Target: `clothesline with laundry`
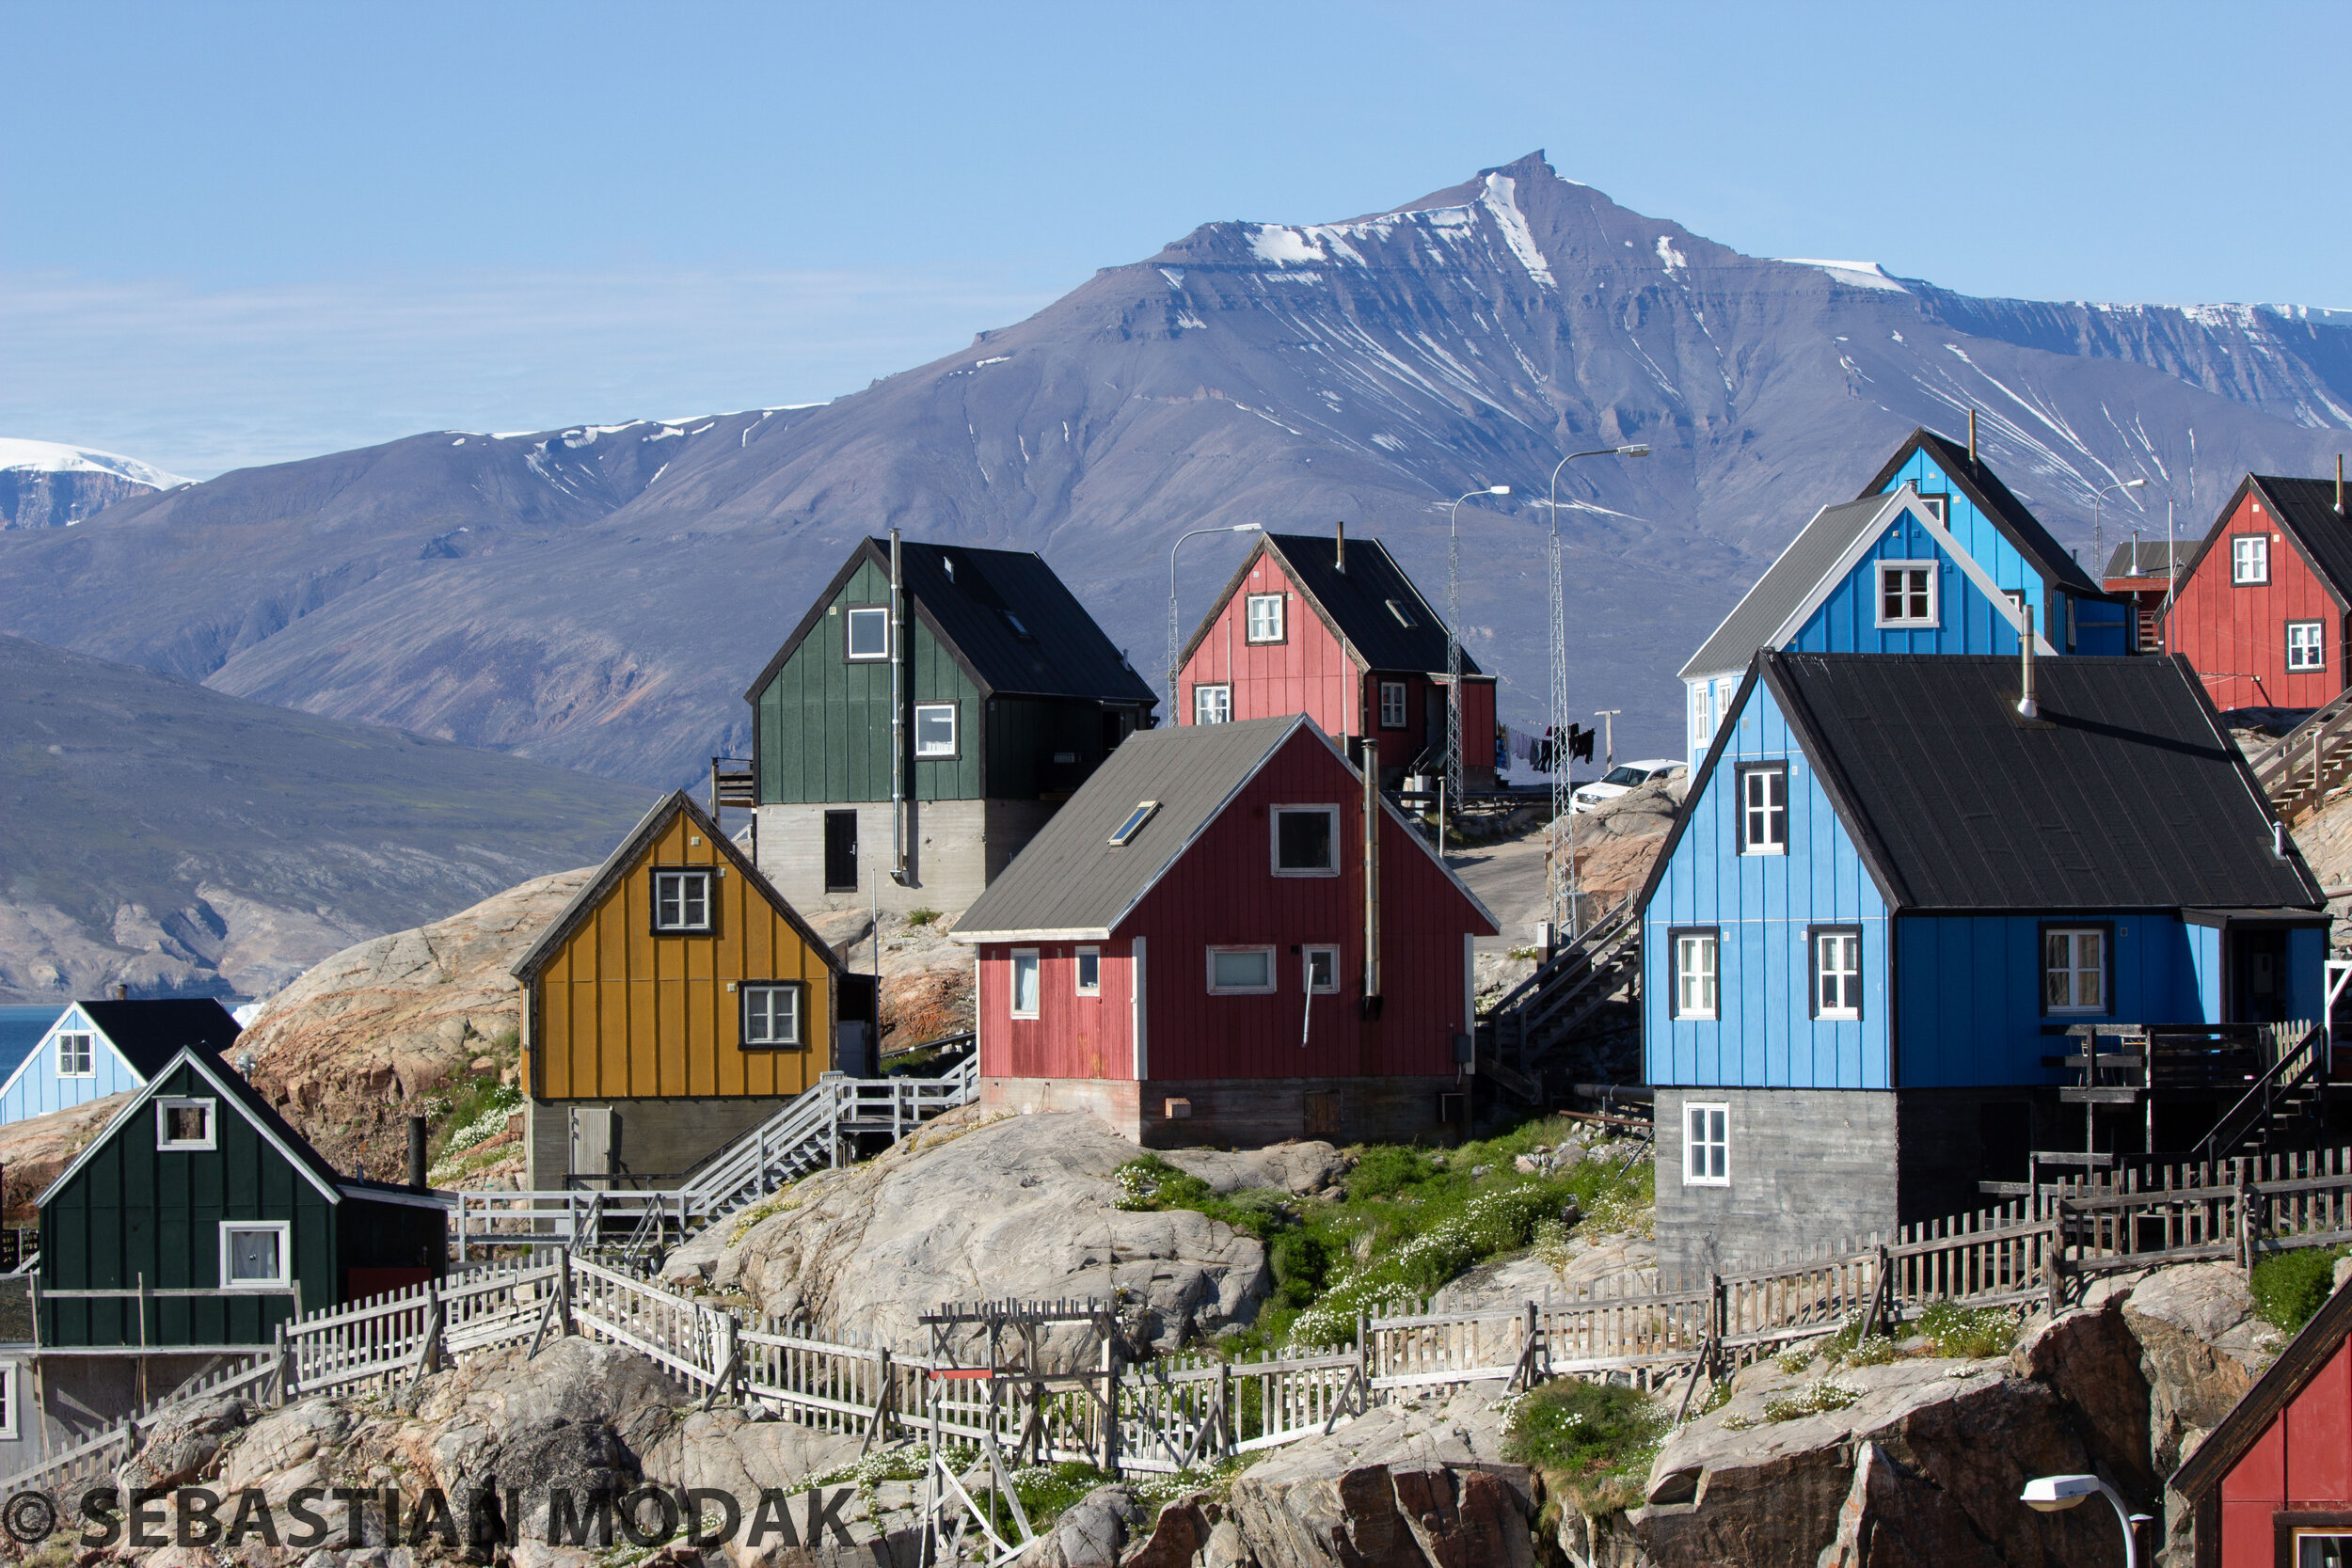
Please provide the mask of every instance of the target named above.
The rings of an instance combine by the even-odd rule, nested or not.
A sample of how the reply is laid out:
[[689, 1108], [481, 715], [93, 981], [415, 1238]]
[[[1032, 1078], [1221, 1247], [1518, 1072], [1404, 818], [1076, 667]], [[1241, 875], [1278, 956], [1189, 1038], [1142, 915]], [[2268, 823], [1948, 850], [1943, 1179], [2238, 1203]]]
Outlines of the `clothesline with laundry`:
[[1501, 770], [1516, 760], [1536, 772], [1551, 772], [1565, 752], [1565, 760], [1589, 762], [1593, 759], [1597, 730], [1579, 724], [1568, 725], [1565, 745], [1558, 740], [1560, 733], [1555, 727], [1540, 732], [1528, 732], [1507, 724], [1497, 724], [1495, 765]]

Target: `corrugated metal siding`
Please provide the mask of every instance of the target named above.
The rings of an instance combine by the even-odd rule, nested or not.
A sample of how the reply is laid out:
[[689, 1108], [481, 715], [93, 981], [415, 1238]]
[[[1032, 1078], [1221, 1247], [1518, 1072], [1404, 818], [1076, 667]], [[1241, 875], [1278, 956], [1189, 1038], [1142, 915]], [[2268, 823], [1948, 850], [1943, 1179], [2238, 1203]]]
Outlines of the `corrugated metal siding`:
[[[796, 1095], [831, 1065], [832, 1002], [826, 962], [803, 943], [791, 923], [730, 867], [716, 879], [717, 930], [709, 935], [651, 933], [651, 869], [656, 866], [719, 866], [722, 859], [712, 843], [689, 844], [691, 819], [678, 815], [657, 835], [607, 898], [548, 962], [539, 980], [539, 1005], [529, 1043], [534, 1093], [548, 1100]], [[811, 1049], [794, 1052], [740, 1049], [739, 998], [726, 985], [743, 980], [805, 981], [805, 1030]]]
[[[1332, 736], [1362, 734], [1362, 682], [1345, 650], [1293, 583], [1279, 562], [1261, 552], [1245, 583], [1220, 610], [1181, 673], [1182, 709], [1177, 721], [1192, 723], [1196, 685], [1232, 684], [1233, 719], [1237, 721], [1305, 713]], [[1250, 594], [1284, 594], [1286, 641], [1253, 645], [1247, 641], [1246, 600]]]
[[[1883, 901], [1771, 693], [1760, 683], [1753, 689], [1722, 759], [1688, 812], [1691, 818], [1644, 914], [1645, 1070], [1651, 1085], [1841, 1088], [1889, 1088], [1886, 911]], [[1858, 925], [1862, 929], [1865, 993], [1860, 1022], [1821, 1022], [1810, 1017], [1811, 969], [1806, 928], [1817, 924]], [[1785, 761], [1788, 764], [1789, 845], [1786, 856], [1742, 856], [1738, 851], [1737, 764], [1747, 761]], [[1673, 980], [1670, 929], [1689, 926], [1719, 927], [1719, 1017], [1711, 1022], [1670, 1018]]]
[[[849, 663], [845, 657], [847, 606], [888, 603], [889, 573], [869, 561], [853, 575], [826, 615], [755, 700], [761, 803], [778, 804], [888, 800], [891, 792], [891, 671], [888, 661]], [[908, 783], [916, 800], [974, 800], [981, 797], [978, 691], [910, 606], [905, 675], [911, 702], [958, 702], [959, 756], [951, 760], [912, 761]]]
[[1075, 990], [1075, 943], [1040, 943], [1041, 974], [1038, 1019], [1013, 1019], [1010, 1014], [1011, 945], [989, 944], [980, 951], [977, 1003], [982, 1075], [992, 1077], [1040, 1077], [1132, 1080], [1135, 1074], [1132, 1022], [1134, 971], [1131, 944], [1122, 939], [1095, 944], [1102, 953], [1099, 996], [1079, 996]]
[[[305, 1310], [339, 1301], [335, 1209], [303, 1173], [278, 1152], [230, 1104], [216, 1105], [215, 1150], [159, 1151], [152, 1104], [113, 1127], [92, 1158], [42, 1210], [41, 1290], [135, 1288], [142, 1274], [150, 1287], [217, 1288], [220, 1226], [224, 1220], [291, 1220], [293, 1276], [301, 1284]], [[148, 1309], [151, 1344], [267, 1343], [272, 1324], [293, 1315], [292, 1301], [288, 1297], [156, 1299]], [[44, 1299], [41, 1330], [44, 1343], [71, 1345], [121, 1345], [140, 1342], [134, 1302]], [[215, 1089], [184, 1067], [167, 1079], [159, 1094], [220, 1100]]]
[[[2217, 706], [2225, 709], [2258, 705], [2300, 708], [2322, 706], [2344, 689], [2344, 617], [2290, 538], [2272, 520], [2255, 513], [2260, 499], [2250, 492], [2243, 494], [2224, 531], [2204, 554], [2195, 573], [2181, 584], [2168, 627], [2168, 646], [2188, 657]], [[2323, 624], [2325, 667], [2320, 671], [2290, 673], [2285, 667], [2285, 624], [2292, 620], [2317, 620]], [[2270, 535], [2268, 584], [2237, 586], [2232, 582], [2231, 536], [2252, 531]]]
[[[143, 1087], [143, 1081], [79, 1008], [69, 1008], [21, 1065], [0, 1100], [0, 1123], [9, 1123]], [[91, 1032], [93, 1077], [62, 1079], [57, 1072], [56, 1035], [72, 1032]]]

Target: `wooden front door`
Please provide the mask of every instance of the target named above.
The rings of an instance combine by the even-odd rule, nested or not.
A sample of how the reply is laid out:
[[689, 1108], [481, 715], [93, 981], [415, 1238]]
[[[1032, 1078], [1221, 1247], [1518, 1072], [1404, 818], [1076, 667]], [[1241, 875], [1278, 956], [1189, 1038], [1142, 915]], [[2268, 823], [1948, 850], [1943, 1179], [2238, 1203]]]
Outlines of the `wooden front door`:
[[856, 811], [829, 811], [824, 814], [824, 881], [827, 892], [853, 892], [858, 888], [857, 866], [858, 856], [857, 816]]
[[2233, 1019], [2237, 1022], [2273, 1022], [2286, 1019], [2287, 935], [2283, 930], [2256, 928], [2230, 931]]

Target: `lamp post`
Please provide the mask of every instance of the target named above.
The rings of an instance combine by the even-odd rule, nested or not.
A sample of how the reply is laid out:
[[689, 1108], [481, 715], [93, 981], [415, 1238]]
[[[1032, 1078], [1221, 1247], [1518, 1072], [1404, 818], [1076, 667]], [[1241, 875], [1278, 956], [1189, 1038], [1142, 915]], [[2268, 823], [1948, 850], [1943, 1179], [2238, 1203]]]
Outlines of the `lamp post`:
[[1168, 721], [1171, 726], [1182, 722], [1178, 703], [1178, 664], [1180, 645], [1176, 564], [1177, 552], [1183, 543], [1192, 538], [1219, 532], [1237, 533], [1263, 532], [1263, 524], [1244, 523], [1223, 528], [1195, 530], [1183, 534], [1171, 546], [1167, 675], [1168, 697]]
[[1550, 832], [1548, 916], [1555, 939], [1565, 924], [1572, 940], [1578, 924], [1578, 888], [1568, 777], [1570, 762], [1567, 752], [1567, 688], [1563, 555], [1557, 518], [1557, 484], [1561, 472], [1574, 460], [1603, 455], [1647, 456], [1652, 449], [1644, 442], [1576, 452], [1563, 456], [1551, 472], [1549, 496], [1549, 737], [1551, 747]]
[[1459, 806], [1464, 768], [1462, 721], [1457, 510], [1464, 501], [1481, 493], [1505, 498], [1512, 493], [1508, 484], [1498, 484], [1467, 491], [1454, 502], [1449, 514], [1449, 567], [1447, 667], [1448, 694], [1445, 776], [1438, 815], [1438, 847], [1441, 863], [1446, 854], [1447, 812]]
[[2099, 487], [2094, 494], [2094, 569], [2104, 577], [2105, 569], [2101, 509], [2105, 494], [2110, 491], [2121, 491], [2146, 487], [2147, 480], [2143, 477]]
[[2039, 1513], [2055, 1513], [2069, 1510], [2093, 1495], [2104, 1495], [2113, 1507], [2124, 1534], [2125, 1568], [2137, 1568], [2136, 1525], [2151, 1516], [2131, 1514], [2118, 1493], [2096, 1476], [2077, 1474], [2037, 1478], [2028, 1481], [2020, 1500]]

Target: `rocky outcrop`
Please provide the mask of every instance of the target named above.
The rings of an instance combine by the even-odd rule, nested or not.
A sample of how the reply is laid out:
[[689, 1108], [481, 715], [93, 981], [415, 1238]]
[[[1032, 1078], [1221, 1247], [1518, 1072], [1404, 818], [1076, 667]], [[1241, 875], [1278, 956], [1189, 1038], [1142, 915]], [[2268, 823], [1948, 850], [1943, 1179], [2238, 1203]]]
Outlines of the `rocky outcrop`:
[[84, 1104], [0, 1126], [0, 1210], [11, 1223], [31, 1223], [39, 1196], [131, 1099], [130, 1090]]
[[905, 1345], [925, 1342], [916, 1317], [944, 1300], [1117, 1298], [1136, 1312], [1142, 1338], [1164, 1350], [1251, 1318], [1272, 1282], [1258, 1241], [1195, 1212], [1133, 1212], [1119, 1210], [1114, 1172], [1139, 1152], [1095, 1119], [1077, 1113], [989, 1118], [977, 1105], [953, 1113], [870, 1162], [808, 1178], [771, 1202], [774, 1209], [736, 1240], [736, 1223], [723, 1219], [668, 1260], [664, 1275], [743, 1293], [757, 1312]]
[[[946, 915], [917, 925], [896, 913], [883, 912], [881, 922], [879, 960], [881, 1042], [883, 1051], [895, 1051], [971, 1030], [974, 1026], [972, 950], [948, 940], [953, 917]], [[847, 910], [812, 915], [812, 926], [854, 972], [876, 973], [875, 926], [867, 911]]]

